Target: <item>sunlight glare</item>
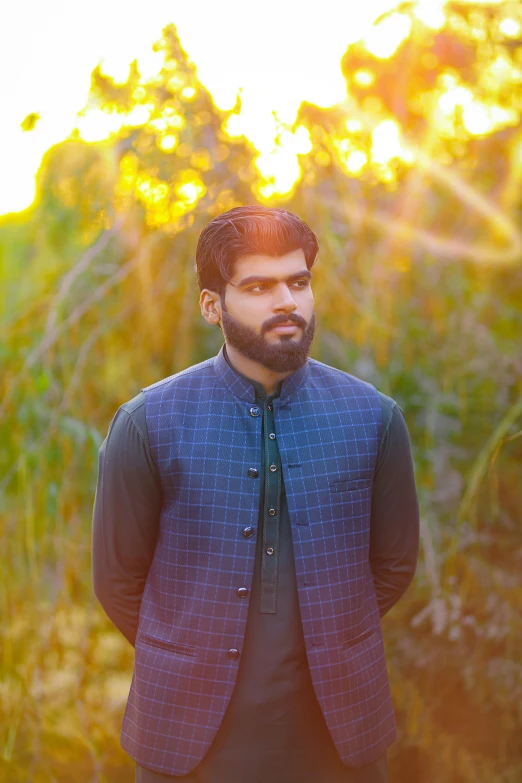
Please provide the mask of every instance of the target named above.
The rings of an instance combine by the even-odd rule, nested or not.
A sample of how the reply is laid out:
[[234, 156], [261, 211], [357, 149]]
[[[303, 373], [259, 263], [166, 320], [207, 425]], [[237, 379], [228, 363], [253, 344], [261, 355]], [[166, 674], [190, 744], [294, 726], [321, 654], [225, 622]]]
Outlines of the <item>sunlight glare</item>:
[[439, 30], [445, 25], [445, 15], [444, 8], [445, 0], [419, 0], [413, 11], [415, 16], [427, 27], [435, 31]]
[[113, 113], [108, 113], [96, 108], [87, 110], [78, 115], [77, 128], [80, 138], [87, 142], [95, 142], [104, 140], [117, 133], [124, 127], [139, 127], [145, 125], [148, 121], [154, 109], [153, 104], [143, 104], [135, 106], [130, 112], [125, 114]]
[[[82, 14], [81, 37], [78, 33], [78, 7], [63, 0], [30, 1], [10, 6], [9, 33], [0, 52], [0, 67], [9, 77], [4, 105], [0, 167], [3, 175], [0, 193], [0, 215], [29, 207], [35, 196], [35, 176], [45, 151], [69, 137], [76, 128], [78, 136], [90, 143], [109, 138], [120, 131], [118, 122], [129, 127], [143, 125], [149, 116], [143, 108], [130, 117], [102, 113], [94, 107], [86, 108], [91, 72], [97, 64], [117, 85], [126, 82], [131, 61], [136, 60], [141, 79], [156, 79], [163, 64], [163, 53], [152, 48], [167, 23], [174, 22], [183, 48], [197, 68], [198, 76], [220, 111], [232, 109], [239, 89], [243, 89], [241, 117], [229, 122], [234, 135], [244, 135], [260, 153], [272, 151], [281, 126], [272, 115], [273, 110], [282, 123], [292, 124], [302, 100], [327, 108], [346, 98], [346, 84], [338, 64], [348, 45], [359, 39], [378, 15], [396, 6], [395, 0], [367, 0], [362, 7], [333, 0], [323, 0], [321, 9], [268, 0], [252, 26], [244, 12], [244, 0], [224, 0], [219, 4], [207, 4], [202, 15], [199, 4], [174, 4], [166, 0], [155, 0], [144, 16], [136, 0], [91, 1], [89, 14]], [[30, 133], [21, 132], [20, 121], [33, 111], [42, 117]], [[172, 142], [167, 129], [157, 143], [166, 149]], [[196, 97], [191, 86], [183, 85], [185, 101]], [[146, 94], [140, 86], [132, 97], [141, 102]]]
[[494, 79], [501, 81], [507, 81], [511, 77], [520, 78], [521, 73], [518, 68], [518, 75], [506, 56], [498, 55], [491, 65], [490, 72]]
[[502, 33], [508, 37], [515, 38], [519, 36], [522, 29], [521, 23], [517, 20], [510, 18], [504, 18], [499, 25], [499, 28]]
[[502, 107], [497, 105], [492, 105], [490, 108], [490, 112], [495, 128], [508, 125], [515, 125], [518, 121], [518, 114], [514, 109]]
[[161, 137], [159, 143], [160, 148], [165, 152], [169, 153], [174, 151], [175, 147], [177, 146], [178, 140], [173, 134], [168, 134]]
[[457, 106], [461, 106], [462, 107], [471, 105], [473, 101], [473, 94], [468, 88], [461, 86], [450, 89], [439, 97], [438, 102], [439, 105], [444, 114], [451, 115]]
[[297, 155], [309, 153], [313, 147], [308, 130], [303, 126], [298, 126], [295, 132], [283, 131], [280, 137], [280, 145], [271, 151], [260, 154], [256, 160], [256, 167], [267, 181], [261, 188], [262, 194], [267, 198], [277, 193], [283, 195], [289, 193], [300, 177], [301, 171]]
[[[362, 170], [368, 161], [366, 154], [361, 150], [355, 149], [352, 140], [346, 138], [342, 139], [333, 139], [332, 143], [337, 152], [338, 158], [344, 170], [350, 175], [358, 175]], [[357, 120], [352, 120], [345, 123], [352, 122], [360, 122]]]
[[196, 90], [192, 87], [186, 87], [181, 90], [181, 96], [187, 100], [189, 100], [195, 97], [196, 95]]
[[188, 206], [193, 207], [206, 191], [206, 189], [203, 183], [199, 178], [196, 178], [191, 181], [184, 183], [176, 188], [176, 192], [180, 197]]
[[77, 126], [80, 138], [87, 142], [94, 142], [101, 141], [116, 133], [120, 130], [122, 123], [121, 117], [115, 114], [109, 114], [98, 109], [92, 109], [79, 116]]
[[474, 102], [464, 107], [462, 117], [465, 128], [473, 135], [483, 135], [488, 133], [493, 126], [493, 122], [487, 107], [475, 100]]
[[363, 127], [362, 122], [358, 119], [354, 118], [350, 118], [345, 121], [345, 127], [348, 132], [352, 133], [356, 133], [362, 131]]
[[410, 33], [412, 24], [410, 17], [402, 13], [396, 12], [386, 17], [378, 24], [372, 27], [364, 38], [365, 48], [374, 56], [380, 59], [387, 59], [391, 57]]
[[[294, 134], [286, 134], [291, 138], [289, 139], [294, 146], [295, 151], [300, 154], [307, 154], [311, 151], [313, 147], [308, 129], [300, 124], [297, 128]], [[292, 141], [292, 136], [295, 141]]]
[[386, 164], [395, 157], [411, 164], [414, 157], [412, 152], [403, 146], [400, 135], [400, 128], [395, 120], [389, 119], [381, 122], [372, 130], [372, 161], [377, 163]]
[[[116, 85], [122, 85], [126, 83], [129, 73], [129, 62], [122, 59], [121, 54], [118, 48], [114, 48], [111, 52], [107, 53], [100, 61], [103, 73], [111, 78]], [[163, 63], [163, 57], [161, 52], [156, 52], [151, 48], [147, 51], [141, 51], [136, 58], [139, 73], [142, 78], [151, 78], [157, 75]]]
[[371, 86], [375, 81], [375, 75], [370, 71], [366, 69], [359, 69], [353, 76], [353, 81], [360, 86], [364, 87]]
[[363, 151], [359, 150], [353, 150], [348, 156], [344, 164], [347, 171], [351, 174], [356, 175], [360, 174], [360, 173], [368, 161], [367, 155]]
[[262, 153], [256, 160], [256, 165], [261, 174], [269, 181], [273, 188], [273, 193], [285, 194], [289, 192], [299, 176], [300, 170], [296, 155], [281, 147], [280, 147], [268, 153]]

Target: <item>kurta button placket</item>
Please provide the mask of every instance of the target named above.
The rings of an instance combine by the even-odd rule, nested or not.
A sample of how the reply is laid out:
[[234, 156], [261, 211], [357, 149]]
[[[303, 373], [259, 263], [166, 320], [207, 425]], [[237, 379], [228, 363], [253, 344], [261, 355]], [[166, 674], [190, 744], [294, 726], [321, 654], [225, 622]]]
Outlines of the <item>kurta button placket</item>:
[[264, 494], [261, 562], [261, 587], [260, 612], [271, 614], [277, 610], [278, 552], [280, 529], [279, 511], [281, 500], [281, 491], [280, 458], [274, 428], [273, 404], [270, 399], [265, 397], [263, 409], [264, 467]]

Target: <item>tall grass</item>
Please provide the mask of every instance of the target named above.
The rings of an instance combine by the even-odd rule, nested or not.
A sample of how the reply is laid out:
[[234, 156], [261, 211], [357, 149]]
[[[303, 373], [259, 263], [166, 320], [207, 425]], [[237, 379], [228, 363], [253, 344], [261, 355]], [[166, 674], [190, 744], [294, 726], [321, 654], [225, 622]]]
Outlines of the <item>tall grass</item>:
[[[522, 777], [521, 713], [522, 697], [522, 593], [520, 589], [522, 494], [522, 260], [520, 256], [520, 131], [479, 142], [450, 166], [430, 165], [438, 138], [430, 127], [418, 144], [423, 167], [398, 171], [394, 184], [346, 175], [333, 142], [347, 118], [347, 107], [330, 111], [304, 106], [297, 120], [309, 128], [314, 150], [301, 158], [303, 178], [288, 198], [270, 202], [298, 213], [319, 236], [321, 249], [313, 280], [318, 325], [312, 356], [361, 377], [396, 399], [405, 411], [412, 445], [421, 511], [421, 557], [414, 585], [383, 621], [390, 678], [399, 726], [399, 740], [389, 751], [392, 783], [518, 783]], [[119, 746], [119, 731], [133, 667], [133, 650], [108, 621], [93, 595], [91, 580], [91, 524], [99, 449], [116, 409], [144, 386], [217, 353], [221, 336], [202, 321], [193, 267], [196, 237], [213, 214], [260, 197], [252, 166], [253, 152], [245, 142], [227, 141], [221, 129], [222, 117], [201, 90], [185, 127], [193, 148], [207, 145], [215, 165], [205, 171], [207, 193], [192, 210], [175, 201], [176, 221], [166, 225], [136, 191], [137, 183], [185, 167], [187, 162], [159, 157], [151, 127], [125, 132], [115, 143], [88, 145], [72, 140], [50, 151], [41, 170], [38, 201], [31, 210], [0, 223], [0, 554], [4, 569], [0, 587], [0, 780], [17, 783], [132, 781], [133, 764]]]

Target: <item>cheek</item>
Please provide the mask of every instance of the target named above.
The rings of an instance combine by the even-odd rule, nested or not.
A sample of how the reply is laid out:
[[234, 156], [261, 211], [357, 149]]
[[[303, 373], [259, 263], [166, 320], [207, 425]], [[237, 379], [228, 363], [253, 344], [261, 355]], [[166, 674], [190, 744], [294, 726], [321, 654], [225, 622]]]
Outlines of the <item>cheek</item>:
[[248, 301], [235, 302], [233, 308], [229, 307], [229, 312], [236, 318], [257, 331], [258, 331], [263, 322], [267, 317], [267, 305], [262, 303], [259, 298], [254, 298]]
[[308, 321], [314, 310], [314, 300], [312, 292], [304, 292], [298, 297], [296, 297], [296, 301], [298, 305], [300, 310], [307, 319]]

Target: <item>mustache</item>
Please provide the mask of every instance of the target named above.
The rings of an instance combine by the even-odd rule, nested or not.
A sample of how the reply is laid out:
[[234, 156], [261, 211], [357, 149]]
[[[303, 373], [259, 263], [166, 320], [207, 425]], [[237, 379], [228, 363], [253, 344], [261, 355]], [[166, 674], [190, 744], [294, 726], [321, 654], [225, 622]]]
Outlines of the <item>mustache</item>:
[[294, 314], [290, 314], [284, 317], [283, 315], [275, 317], [269, 321], [265, 322], [263, 325], [262, 331], [263, 333], [281, 324], [291, 322], [304, 329], [306, 328], [306, 321], [300, 316]]

